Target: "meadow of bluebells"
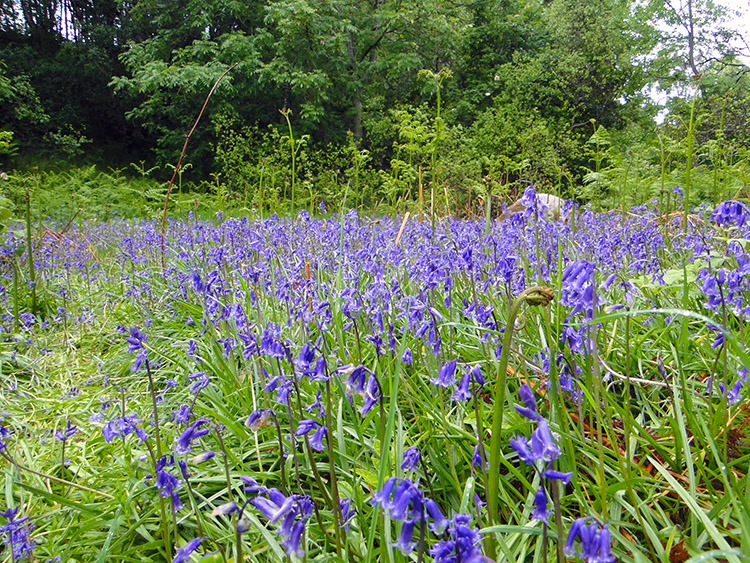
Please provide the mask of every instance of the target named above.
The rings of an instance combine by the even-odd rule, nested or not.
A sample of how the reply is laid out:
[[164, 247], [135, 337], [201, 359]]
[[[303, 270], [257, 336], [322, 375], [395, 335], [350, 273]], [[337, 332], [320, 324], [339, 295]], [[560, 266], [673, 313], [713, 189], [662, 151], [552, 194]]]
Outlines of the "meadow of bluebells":
[[[1, 356], [0, 454], [5, 474], [5, 511], [0, 512], [0, 531], [6, 560], [63, 561], [346, 561], [673, 561], [676, 553], [737, 562], [750, 553], [747, 322], [750, 317], [750, 212], [743, 202], [725, 202], [688, 227], [643, 205], [626, 215], [567, 210], [565, 222], [548, 220], [529, 191], [527, 211], [491, 228], [472, 220], [409, 221], [396, 245], [401, 218], [372, 219], [353, 212], [330, 217], [232, 218], [169, 220], [163, 267], [159, 223], [145, 220], [83, 224], [55, 243], [36, 238], [37, 309], [32, 309], [22, 240], [8, 233], [0, 246]], [[495, 514], [486, 495], [493, 481], [499, 483]], [[497, 400], [505, 417], [492, 435]], [[498, 467], [490, 464], [492, 444], [502, 452]], [[507, 361], [506, 387], [499, 388], [501, 361]]]

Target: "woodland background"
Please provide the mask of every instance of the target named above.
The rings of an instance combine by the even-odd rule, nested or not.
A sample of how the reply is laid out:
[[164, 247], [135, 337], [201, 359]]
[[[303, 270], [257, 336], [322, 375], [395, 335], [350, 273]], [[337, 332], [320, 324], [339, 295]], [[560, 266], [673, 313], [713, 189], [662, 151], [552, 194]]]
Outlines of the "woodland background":
[[[356, 198], [352, 205], [394, 207], [416, 198], [419, 183], [435, 188], [448, 211], [472, 211], [487, 193], [513, 195], [531, 183], [566, 196], [607, 206], [642, 202], [690, 181], [695, 202], [734, 198], [748, 186], [750, 79], [747, 41], [738, 30], [738, 14], [707, 0], [491, 0], [331, 0], [231, 1], [1, 0], [0, 15], [0, 168], [38, 183], [71, 183], [153, 180], [133, 190], [153, 189], [156, 202], [176, 163], [186, 135], [214, 82], [230, 65], [237, 65], [219, 84], [191, 141], [179, 180], [181, 190], [206, 193], [247, 207], [282, 209], [338, 200], [345, 189]], [[5, 187], [12, 200], [24, 188]]]

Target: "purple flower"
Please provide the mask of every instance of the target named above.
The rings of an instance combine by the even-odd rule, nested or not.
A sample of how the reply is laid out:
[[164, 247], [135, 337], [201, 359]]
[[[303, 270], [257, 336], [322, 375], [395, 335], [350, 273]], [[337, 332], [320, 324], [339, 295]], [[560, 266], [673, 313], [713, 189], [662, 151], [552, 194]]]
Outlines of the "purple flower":
[[[352, 368], [346, 381], [347, 390], [352, 394], [363, 394], [369, 370], [360, 364], [359, 366]], [[348, 373], [342, 369], [344, 368], [338, 368], [344, 372], [342, 373]]]
[[144, 343], [147, 339], [147, 336], [143, 333], [140, 332], [137, 326], [129, 328], [130, 337], [125, 338], [129, 345], [129, 352], [135, 352], [144, 349]]
[[232, 513], [238, 510], [237, 502], [231, 501], [218, 506], [214, 508], [210, 515], [212, 517], [216, 517], [220, 515], [227, 515]]
[[445, 529], [449, 525], [449, 521], [445, 517], [437, 504], [431, 499], [425, 499], [424, 506], [428, 515], [432, 520], [429, 526], [432, 531], [437, 535], [441, 535]]
[[184, 547], [180, 548], [176, 551], [175, 557], [171, 563], [188, 563], [190, 559], [190, 555], [195, 551], [206, 538], [200, 537], [189, 541]]
[[306, 419], [298, 422], [297, 428], [295, 432], [295, 436], [299, 436], [306, 435], [314, 429], [320, 426], [319, 423], [311, 419]]
[[452, 387], [454, 381], [453, 377], [455, 373], [457, 365], [457, 360], [454, 359], [447, 362], [441, 367], [437, 378], [431, 378], [430, 380], [433, 384], [447, 388]]
[[467, 514], [455, 514], [446, 530], [446, 537], [428, 551], [434, 558], [435, 563], [471, 562], [478, 563], [482, 561], [490, 561], [481, 553], [481, 537], [478, 530], [471, 527], [471, 517]]
[[180, 435], [176, 441], [175, 450], [178, 454], [184, 454], [190, 452], [192, 441], [210, 432], [210, 428], [199, 428], [210, 421], [206, 418], [202, 418], [197, 420], [192, 424]]
[[401, 361], [406, 364], [412, 364], [413, 362], [412, 352], [410, 348], [406, 348], [403, 352], [402, 356]]
[[356, 507], [352, 505], [352, 499], [344, 497], [339, 500], [339, 506], [341, 511], [342, 519], [341, 526], [348, 531], [350, 527], [351, 520], [359, 513]]
[[70, 420], [68, 420], [66, 425], [66, 429], [62, 431], [55, 432], [55, 436], [58, 441], [66, 441], [66, 439], [73, 436], [77, 432], [78, 428], [76, 425], [71, 424]]
[[[564, 548], [565, 554], [569, 556], [577, 555], [588, 563], [615, 563], [616, 559], [610, 552], [610, 535], [606, 523], [601, 524], [592, 517], [577, 519], [570, 528]], [[578, 544], [580, 550], [576, 549], [576, 540], [581, 540]]]
[[521, 407], [517, 405], [514, 406], [517, 411], [522, 415], [531, 420], [539, 421], [543, 418], [536, 412], [536, 404], [534, 394], [530, 387], [526, 384], [523, 384], [519, 390], [519, 395], [522, 401], [525, 405], [525, 407]]
[[546, 469], [543, 473], [544, 477], [548, 479], [560, 480], [563, 485], [568, 485], [574, 473], [572, 472], [561, 472], [556, 470], [550, 469]]
[[328, 427], [321, 425], [309, 439], [309, 443], [312, 448], [317, 451], [322, 451], [326, 448], [323, 444], [323, 438], [327, 435]]
[[521, 461], [530, 465], [534, 465], [536, 459], [529, 448], [528, 439], [522, 436], [516, 436], [515, 438], [511, 438], [510, 441], [511, 446], [518, 455]]
[[729, 226], [743, 227], [750, 216], [750, 210], [745, 203], [734, 200], [731, 200], [720, 203], [711, 215], [710, 219], [718, 225], [722, 227], [731, 227]]
[[414, 549], [415, 544], [412, 540], [414, 537], [414, 520], [405, 520], [401, 525], [401, 532], [398, 536], [398, 541], [391, 545], [398, 548], [405, 553], [411, 553]]
[[[475, 447], [472, 457], [472, 467], [477, 467], [483, 470], [489, 470], [489, 463], [486, 459], [483, 446], [479, 442]], [[511, 442], [514, 440], [512, 438]]]
[[246, 426], [255, 432], [260, 428], [271, 425], [273, 417], [273, 411], [270, 409], [258, 409], [249, 415], [245, 423]]
[[206, 451], [193, 457], [190, 461], [192, 464], [197, 465], [205, 462], [206, 461], [215, 457], [215, 452], [211, 451]]
[[551, 512], [548, 508], [547, 497], [544, 489], [541, 485], [535, 495], [535, 510], [531, 513], [531, 518], [542, 520], [546, 524], [548, 524], [548, 518], [551, 514]]
[[547, 462], [556, 459], [560, 456], [560, 450], [554, 441], [551, 434], [546, 420], [540, 419], [536, 430], [532, 433], [531, 440], [531, 449], [534, 459], [542, 460]]
[[277, 531], [282, 537], [281, 545], [286, 549], [288, 555], [300, 555], [304, 553], [300, 546], [302, 534], [306, 522], [312, 514], [313, 504], [309, 496], [295, 495], [286, 498], [278, 489], [267, 489], [264, 493], [268, 495], [268, 499], [260, 496], [250, 501], [272, 524], [281, 521], [280, 525]]
[[419, 450], [415, 445], [406, 449], [403, 454], [403, 462], [400, 469], [407, 471], [414, 471], [419, 462], [421, 455]]
[[16, 519], [19, 507], [14, 507], [0, 513], [7, 521], [4, 525], [0, 526], [0, 532], [6, 545], [10, 547], [13, 559], [17, 560], [31, 555], [33, 550], [36, 546], [34, 541], [28, 536], [34, 527], [29, 521], [29, 516]]
[[188, 379], [196, 380], [189, 388], [191, 393], [197, 393], [209, 385], [209, 378], [205, 372], [198, 372], [188, 376]]
[[164, 469], [158, 471], [155, 484], [158, 489], [161, 496], [170, 498], [174, 511], [176, 512], [180, 510], [182, 506], [177, 490], [181, 487], [182, 481], [177, 479], [176, 477]]

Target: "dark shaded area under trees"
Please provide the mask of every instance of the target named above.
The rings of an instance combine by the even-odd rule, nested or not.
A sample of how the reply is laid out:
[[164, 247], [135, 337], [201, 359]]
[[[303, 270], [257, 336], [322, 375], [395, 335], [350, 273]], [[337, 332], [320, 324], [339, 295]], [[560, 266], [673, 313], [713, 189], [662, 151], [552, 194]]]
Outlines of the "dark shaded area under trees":
[[[214, 81], [233, 63], [238, 66], [220, 83], [188, 150], [185, 178], [254, 200], [264, 187], [280, 201], [288, 196], [288, 125], [279, 109], [287, 108], [299, 152], [295, 173], [300, 193], [331, 199], [346, 181], [356, 189], [358, 204], [412, 197], [420, 172], [450, 190], [500, 190], [532, 181], [583, 199], [615, 197], [617, 175], [635, 165], [657, 167], [667, 145], [672, 164], [679, 161], [691, 110], [698, 143], [719, 145], [720, 158], [747, 159], [749, 144], [750, 75], [738, 56], [747, 45], [725, 25], [731, 14], [704, 0], [638, 2], [613, 0], [515, 0], [459, 2], [398, 0], [281, 0], [277, 1], [159, 0], [0, 0], [0, 130], [13, 132], [0, 140], [1, 168], [97, 163], [118, 168], [142, 160], [141, 169], [175, 163], [187, 133]], [[654, 125], [657, 108], [645, 93], [652, 86], [671, 92], [670, 110], [663, 126]]]

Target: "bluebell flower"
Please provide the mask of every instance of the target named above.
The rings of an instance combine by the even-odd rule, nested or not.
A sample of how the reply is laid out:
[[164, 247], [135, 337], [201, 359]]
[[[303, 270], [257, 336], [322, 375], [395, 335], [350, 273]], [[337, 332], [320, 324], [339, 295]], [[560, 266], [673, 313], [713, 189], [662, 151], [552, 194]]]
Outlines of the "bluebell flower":
[[485, 470], [489, 470], [489, 463], [486, 459], [486, 457], [483, 446], [479, 443], [476, 444], [472, 457], [472, 461], [471, 465], [475, 468], [479, 468], [484, 471]]
[[350, 394], [359, 394], [363, 393], [369, 371], [368, 369], [361, 365], [355, 367], [351, 366], [346, 366], [337, 370], [338, 371], [349, 375], [345, 383], [347, 389]]
[[322, 402], [322, 394], [319, 389], [316, 394], [316, 401], [312, 403], [305, 406], [305, 412], [314, 412], [318, 417], [323, 418], [325, 417], [325, 409]]
[[68, 420], [66, 426], [65, 430], [55, 432], [55, 438], [59, 441], [66, 441], [70, 437], [71, 437], [77, 432], [78, 428], [76, 425], [72, 425], [70, 420]]
[[412, 541], [414, 532], [414, 520], [405, 519], [402, 523], [401, 530], [399, 534], [397, 542], [393, 543], [392, 546], [397, 548], [406, 553], [412, 552], [416, 544]]
[[321, 451], [325, 450], [325, 446], [323, 444], [323, 438], [327, 435], [328, 427], [321, 425], [317, 429], [313, 435], [309, 439], [309, 443], [312, 448], [317, 451]]
[[212, 430], [208, 427], [200, 427], [209, 423], [209, 420], [205, 418], [200, 418], [192, 424], [176, 439], [175, 450], [178, 454], [184, 454], [190, 452], [192, 441], [210, 432]]
[[300, 421], [295, 432], [295, 436], [299, 436], [306, 435], [314, 429], [320, 426], [319, 423], [311, 419], [306, 419]]
[[368, 378], [366, 387], [363, 392], [363, 395], [365, 400], [362, 406], [359, 410], [359, 412], [362, 416], [366, 416], [369, 412], [382, 397], [382, 393], [378, 379], [373, 373]]
[[4, 517], [7, 521], [4, 525], [0, 526], [0, 534], [3, 538], [5, 545], [9, 547], [12, 552], [12, 559], [19, 560], [27, 556], [31, 556], [33, 550], [36, 546], [34, 541], [28, 536], [34, 527], [29, 521], [29, 517], [15, 518], [20, 507], [13, 507], [4, 511], [0, 511], [0, 515]]
[[301, 539], [305, 524], [312, 514], [313, 505], [310, 497], [299, 495], [284, 496], [278, 489], [268, 489], [264, 493], [268, 495], [267, 499], [261, 496], [255, 498], [250, 501], [271, 523], [281, 522], [277, 531], [282, 537], [281, 545], [285, 548], [288, 555], [300, 555], [304, 553], [301, 547]]
[[572, 472], [563, 472], [551, 469], [544, 469], [543, 476], [548, 479], [559, 480], [564, 485], [568, 485], [574, 473]]
[[410, 348], [406, 347], [402, 355], [401, 361], [406, 364], [412, 364], [413, 362], [412, 352]]
[[510, 439], [510, 445], [518, 455], [521, 461], [530, 465], [535, 465], [536, 459], [529, 448], [528, 439], [522, 436], [517, 436]]
[[314, 359], [315, 354], [315, 350], [311, 343], [305, 343], [300, 351], [298, 358], [294, 362], [297, 367], [304, 371], [304, 370], [308, 370]]
[[137, 426], [143, 422], [133, 414], [122, 417], [118, 417], [108, 422], [102, 429], [102, 433], [107, 443], [111, 443], [114, 438], [118, 437], [122, 438], [134, 432], [139, 438], [141, 442], [145, 442], [149, 436], [143, 429]]
[[536, 430], [532, 433], [531, 440], [531, 450], [534, 458], [548, 462], [557, 459], [560, 455], [560, 449], [554, 441], [550, 432], [548, 424], [546, 420], [540, 419]]
[[743, 227], [750, 216], [750, 210], [745, 203], [734, 200], [725, 201], [718, 205], [711, 215], [710, 219], [718, 225], [722, 227], [731, 227], [729, 226]]
[[437, 504], [434, 500], [427, 498], [424, 502], [425, 511], [432, 520], [429, 524], [430, 530], [437, 535], [441, 535], [445, 529], [449, 525], [449, 521], [445, 517]]
[[211, 451], [206, 451], [202, 453], [195, 456], [190, 460], [193, 465], [197, 465], [205, 462], [206, 461], [215, 457], [215, 452]]
[[238, 510], [237, 502], [231, 501], [215, 507], [212, 511], [210, 515], [212, 517], [216, 517], [222, 515], [227, 515], [232, 513]]
[[[565, 555], [572, 556], [576, 555], [588, 563], [615, 563], [616, 559], [610, 552], [610, 535], [606, 523], [600, 524], [595, 518], [588, 517], [577, 519], [570, 528], [564, 548]], [[580, 540], [577, 545], [576, 540]]]
[[339, 505], [342, 517], [341, 527], [349, 531], [350, 527], [351, 520], [358, 514], [358, 509], [352, 505], [352, 499], [346, 497], [342, 497], [339, 501]]
[[543, 486], [540, 486], [535, 495], [535, 510], [531, 513], [531, 518], [542, 520], [546, 524], [548, 524], [548, 518], [551, 514], [551, 510], [548, 509], [547, 496]]
[[246, 420], [245, 425], [253, 431], [257, 431], [259, 428], [271, 425], [273, 418], [273, 411], [270, 409], [258, 409], [250, 414]]
[[536, 403], [533, 391], [531, 389], [527, 384], [523, 384], [519, 390], [519, 395], [525, 406], [523, 407], [516, 405], [513, 406], [520, 414], [531, 420], [538, 421], [543, 418], [536, 412]]
[[171, 563], [188, 563], [190, 560], [190, 556], [201, 544], [206, 538], [200, 537], [189, 541], [184, 547], [177, 549], [175, 557]]
[[446, 531], [446, 537], [428, 551], [434, 558], [435, 563], [442, 563], [469, 562], [477, 563], [490, 560], [483, 555], [481, 549], [481, 537], [478, 530], [471, 527], [471, 517], [467, 514], [455, 514], [450, 521]]
[[421, 455], [419, 450], [415, 445], [406, 449], [403, 454], [403, 462], [400, 469], [407, 471], [414, 471], [419, 462]]
[[457, 365], [457, 360], [454, 359], [446, 362], [441, 368], [437, 378], [431, 378], [430, 380], [433, 384], [447, 388], [452, 387], [454, 381], [453, 377], [455, 373]]
[[144, 343], [147, 339], [147, 335], [139, 331], [138, 327], [134, 326], [129, 329], [130, 336], [125, 339], [129, 345], [129, 352], [135, 352], [144, 349]]
[[206, 387], [207, 387], [210, 381], [209, 378], [205, 372], [198, 372], [188, 376], [188, 379], [196, 381], [189, 388], [191, 393], [197, 393]]

